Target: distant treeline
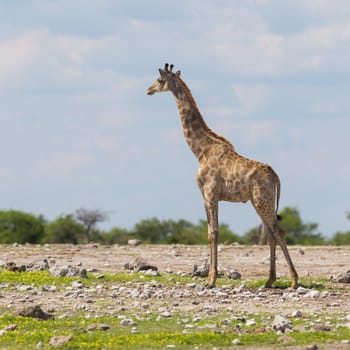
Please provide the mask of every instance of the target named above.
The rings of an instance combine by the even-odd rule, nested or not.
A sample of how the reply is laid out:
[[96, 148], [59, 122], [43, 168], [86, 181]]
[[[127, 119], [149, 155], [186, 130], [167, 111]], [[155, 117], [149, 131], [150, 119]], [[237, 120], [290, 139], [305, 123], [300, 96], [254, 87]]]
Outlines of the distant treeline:
[[[108, 231], [99, 229], [98, 224], [107, 219], [107, 215], [101, 211], [95, 210], [78, 209], [75, 213], [62, 215], [52, 221], [48, 221], [42, 216], [15, 210], [8, 210], [0, 211], [0, 244], [23, 243], [43, 244], [48, 243], [66, 243], [81, 244], [91, 242], [103, 244], [126, 244], [131, 239], [136, 239], [148, 244], [208, 244], [207, 233], [207, 221], [201, 220], [197, 224], [184, 220], [160, 220], [156, 218], [144, 219], [140, 221], [130, 230], [123, 228], [115, 227]], [[350, 231], [334, 233], [332, 237], [326, 238], [319, 232], [317, 223], [304, 223], [297, 208], [291, 207], [285, 207], [281, 212], [282, 219], [280, 223], [287, 233], [287, 244], [310, 245], [322, 245], [326, 244], [337, 245], [350, 245]], [[242, 235], [235, 234], [226, 224], [221, 224], [219, 230], [219, 243], [261, 244], [265, 240], [261, 233], [261, 227], [254, 227]], [[350, 212], [347, 217], [350, 221]]]

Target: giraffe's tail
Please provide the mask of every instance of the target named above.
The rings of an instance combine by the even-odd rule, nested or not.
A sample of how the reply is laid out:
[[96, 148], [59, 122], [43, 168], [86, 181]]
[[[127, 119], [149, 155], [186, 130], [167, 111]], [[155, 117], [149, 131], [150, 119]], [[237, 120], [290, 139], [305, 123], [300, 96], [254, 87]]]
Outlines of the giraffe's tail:
[[280, 180], [277, 174], [274, 171], [276, 186], [276, 215], [278, 220], [280, 220], [282, 219], [280, 215], [278, 215], [279, 205], [280, 198], [281, 186]]

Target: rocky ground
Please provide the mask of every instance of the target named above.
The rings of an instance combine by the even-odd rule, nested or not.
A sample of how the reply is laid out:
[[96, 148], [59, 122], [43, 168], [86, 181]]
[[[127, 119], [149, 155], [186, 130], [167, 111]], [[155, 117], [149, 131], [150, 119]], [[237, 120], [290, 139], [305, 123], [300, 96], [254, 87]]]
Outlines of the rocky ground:
[[[54, 285], [42, 286], [40, 289], [26, 285], [15, 286], [8, 293], [8, 286], [0, 285], [0, 305], [2, 314], [10, 307], [19, 310], [29, 306], [40, 305], [46, 312], [51, 312], [60, 317], [71, 315], [78, 310], [94, 315], [119, 315], [122, 324], [137, 332], [133, 318], [120, 315], [124, 311], [151, 313], [157, 313], [159, 317], [172, 317], [174, 313], [184, 315], [184, 332], [190, 332], [197, 321], [209, 314], [228, 311], [234, 318], [245, 313], [252, 315], [263, 312], [271, 314], [270, 326], [284, 334], [289, 329], [288, 320], [306, 315], [329, 315], [329, 322], [323, 318], [319, 322], [314, 320], [304, 327], [328, 328], [337, 326], [332, 323], [338, 317], [340, 326], [346, 324], [350, 328], [350, 283], [330, 282], [331, 287], [319, 291], [312, 282], [323, 278], [336, 280], [350, 269], [350, 247], [290, 247], [290, 252], [300, 277], [310, 284], [310, 288], [280, 289], [246, 288], [244, 281], [267, 278], [269, 267], [268, 247], [264, 246], [246, 246], [236, 245], [219, 247], [219, 270], [226, 272], [235, 271], [241, 275], [242, 283], [232, 285], [232, 281], [228, 279], [218, 288], [210, 289], [204, 288], [205, 278], [196, 277], [184, 284], [165, 285], [157, 282], [157, 275], [177, 275], [190, 277], [195, 264], [201, 265], [208, 257], [208, 246], [147, 246], [142, 245], [130, 246], [102, 246], [91, 244], [81, 246], [67, 245], [47, 245], [43, 246], [23, 245], [0, 246], [0, 265], [5, 266], [12, 262], [14, 266], [30, 266], [34, 262], [46, 261], [50, 270], [57, 274], [69, 265], [77, 271], [86, 270], [101, 276], [101, 283], [90, 287], [85, 286], [83, 278], [62, 290], [58, 290]], [[127, 282], [107, 284], [103, 283], [103, 274], [108, 274], [127, 271], [125, 267], [132, 268], [136, 258], [140, 258], [151, 266], [157, 267], [157, 271], [150, 270], [145, 273], [155, 277], [153, 281], [133, 283]], [[279, 277], [288, 277], [288, 269], [281, 252], [277, 253], [277, 271]], [[350, 349], [350, 336], [341, 343], [331, 345], [336, 349]], [[254, 318], [244, 320], [245, 324], [255, 322]], [[1, 291], [1, 287], [7, 288], [5, 293]], [[228, 321], [223, 320], [222, 328]], [[283, 318], [276, 320], [276, 316]]]

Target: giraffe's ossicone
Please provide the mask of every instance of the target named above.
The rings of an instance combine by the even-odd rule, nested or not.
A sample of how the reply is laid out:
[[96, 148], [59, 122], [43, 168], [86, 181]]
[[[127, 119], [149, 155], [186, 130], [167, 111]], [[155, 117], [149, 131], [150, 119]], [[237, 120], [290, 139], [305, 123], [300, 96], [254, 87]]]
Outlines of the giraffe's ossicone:
[[278, 176], [269, 165], [246, 158], [238, 154], [230, 142], [210, 129], [205, 122], [188, 87], [181, 78], [179, 71], [174, 74], [172, 65], [165, 64], [164, 69], [159, 69], [160, 76], [149, 88], [147, 94], [152, 95], [158, 92], [170, 91], [175, 97], [181, 120], [185, 138], [190, 148], [199, 162], [199, 168], [197, 174], [197, 182], [203, 197], [208, 223], [208, 237], [210, 245], [210, 268], [208, 282], [208, 286], [214, 286], [217, 278], [217, 264], [218, 258], [217, 253], [218, 233], [218, 201], [245, 202], [250, 200], [257, 213], [261, 217], [270, 248], [270, 272], [266, 287], [271, 287], [276, 278], [276, 244], [280, 245], [289, 267], [292, 280], [292, 286], [296, 288], [298, 281], [298, 276], [288, 251], [285, 240], [285, 234], [278, 223], [277, 215], [280, 192], [280, 181]]

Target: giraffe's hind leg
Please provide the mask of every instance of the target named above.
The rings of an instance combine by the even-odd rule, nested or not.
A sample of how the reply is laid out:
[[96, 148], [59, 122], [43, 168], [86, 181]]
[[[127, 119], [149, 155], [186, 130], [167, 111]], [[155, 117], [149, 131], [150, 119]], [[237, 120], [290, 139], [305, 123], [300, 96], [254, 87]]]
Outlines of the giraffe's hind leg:
[[269, 231], [270, 231], [276, 243], [280, 246], [285, 258], [289, 268], [292, 282], [291, 283], [292, 288], [296, 288], [298, 284], [298, 275], [295, 268], [289, 253], [286, 243], [285, 238], [285, 234], [282, 228], [278, 225], [277, 221], [277, 217], [273, 223], [273, 221], [268, 224]]
[[270, 251], [270, 265], [269, 278], [265, 285], [265, 288], [272, 288], [273, 283], [276, 281], [276, 242], [273, 236], [269, 231], [268, 228], [263, 225], [264, 226], [263, 228], [265, 232], [266, 238], [267, 236], [267, 241], [269, 245]]
[[298, 275], [288, 251], [285, 236], [286, 238], [286, 234], [285, 232], [280, 226], [277, 222], [275, 223], [276, 229], [276, 235], [278, 239], [278, 241], [277, 241], [281, 248], [288, 264], [291, 276], [292, 282], [291, 286], [296, 289], [298, 285]]
[[[261, 218], [264, 224], [267, 235], [270, 248], [270, 275], [266, 287], [270, 287], [276, 278], [275, 259], [275, 250], [276, 242], [281, 248], [289, 268], [292, 280], [291, 284], [293, 288], [296, 288], [298, 284], [298, 275], [296, 271], [293, 263], [288, 251], [285, 239], [285, 234], [282, 228], [278, 224], [277, 220], [277, 216], [273, 205], [269, 207], [266, 201], [262, 201], [256, 200], [253, 204], [258, 214]], [[272, 197], [270, 202], [274, 203], [274, 198]]]

